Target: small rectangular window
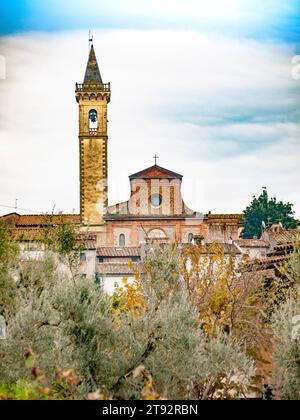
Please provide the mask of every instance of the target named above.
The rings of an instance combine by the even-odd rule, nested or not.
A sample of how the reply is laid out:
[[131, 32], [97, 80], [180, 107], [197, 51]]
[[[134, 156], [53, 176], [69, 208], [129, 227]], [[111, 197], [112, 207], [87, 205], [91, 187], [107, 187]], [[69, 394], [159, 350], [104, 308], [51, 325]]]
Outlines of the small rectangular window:
[[81, 252], [80, 255], [80, 260], [81, 262], [85, 262], [86, 260], [86, 256], [85, 252]]

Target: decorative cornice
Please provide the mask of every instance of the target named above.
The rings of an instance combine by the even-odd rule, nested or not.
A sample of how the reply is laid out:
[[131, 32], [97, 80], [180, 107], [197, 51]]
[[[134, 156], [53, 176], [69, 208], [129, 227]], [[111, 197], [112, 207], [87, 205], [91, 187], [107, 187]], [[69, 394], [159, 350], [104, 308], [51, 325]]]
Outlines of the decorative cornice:
[[198, 220], [204, 220], [203, 217], [199, 218], [196, 214], [190, 215], [156, 215], [143, 216], [131, 215], [123, 215], [117, 214], [115, 215], [111, 214], [107, 214], [103, 217], [105, 221], [121, 221], [125, 220], [134, 221], [147, 221], [172, 220], [185, 220], [189, 219]]

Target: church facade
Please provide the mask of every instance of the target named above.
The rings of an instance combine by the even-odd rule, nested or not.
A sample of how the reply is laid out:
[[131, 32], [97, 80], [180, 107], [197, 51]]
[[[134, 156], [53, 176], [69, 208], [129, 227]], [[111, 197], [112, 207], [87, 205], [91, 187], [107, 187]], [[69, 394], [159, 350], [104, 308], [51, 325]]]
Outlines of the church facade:
[[108, 159], [107, 110], [111, 95], [110, 83], [103, 83], [93, 45], [90, 50], [88, 62], [83, 83], [76, 85], [76, 97], [79, 107], [80, 179], [80, 215], [82, 225], [96, 233], [98, 247], [137, 247], [149, 241], [186, 243], [191, 242], [195, 236], [202, 237], [209, 241], [225, 241], [238, 239], [241, 215], [216, 215], [200, 213], [192, 210], [184, 203], [181, 193], [182, 175], [157, 165], [156, 160], [154, 165], [139, 172], [129, 176], [131, 194], [128, 201], [116, 204], [108, 207], [108, 187], [107, 183]]
[[[109, 187], [107, 181], [109, 167], [108, 150], [108, 107], [111, 96], [110, 83], [104, 83], [102, 79], [93, 45], [91, 45], [83, 83], [76, 83], [75, 96], [78, 105], [79, 135], [80, 189], [80, 215], [51, 215], [55, 223], [68, 223], [76, 225], [80, 232], [88, 232], [90, 236], [88, 251], [95, 259], [94, 272], [106, 276], [118, 277], [129, 274], [128, 261], [140, 260], [143, 246], [150, 242], [187, 244], [193, 242], [196, 237], [201, 241], [210, 242], [231, 243], [239, 238], [242, 214], [208, 214], [192, 210], [185, 204], [181, 192], [183, 176], [171, 170], [159, 166], [156, 161], [154, 165], [129, 176], [130, 188], [130, 196], [127, 201], [108, 206]], [[21, 215], [14, 213], [1, 217], [4, 221], [14, 227], [14, 231], [24, 250], [27, 246], [31, 249], [40, 239], [40, 230], [43, 223], [43, 215]]]

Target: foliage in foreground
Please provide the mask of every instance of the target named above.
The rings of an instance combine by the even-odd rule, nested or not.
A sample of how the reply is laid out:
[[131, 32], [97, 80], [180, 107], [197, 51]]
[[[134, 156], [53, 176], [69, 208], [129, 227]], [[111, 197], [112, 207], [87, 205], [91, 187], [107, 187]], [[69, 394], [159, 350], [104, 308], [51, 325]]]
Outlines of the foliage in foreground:
[[7, 306], [4, 310], [7, 326], [7, 338], [0, 341], [0, 378], [10, 395], [25, 384], [29, 385], [28, 398], [37, 397], [32, 390], [32, 373], [24, 361], [24, 355], [30, 350], [35, 356], [35, 363], [46, 378], [51, 398], [56, 397], [51, 390], [56, 381], [56, 374], [58, 366], [63, 372], [74, 369], [78, 380], [70, 398], [84, 398], [88, 395], [107, 395], [111, 398], [126, 399], [152, 398], [191, 399], [239, 398], [246, 395], [254, 370], [253, 362], [246, 354], [241, 344], [220, 330], [212, 337], [208, 337], [202, 329], [197, 310], [179, 273], [178, 258], [172, 249], [160, 250], [150, 255], [145, 262], [145, 273], [140, 278], [137, 273], [135, 283], [117, 291], [113, 297], [107, 296], [93, 281], [76, 278], [70, 279], [58, 273], [51, 255], [42, 262], [31, 262], [19, 270], [14, 296], [17, 306]]
[[300, 400], [300, 302], [291, 297], [288, 302], [281, 306], [278, 311], [274, 314], [273, 320], [274, 336], [274, 358], [275, 362], [274, 383], [274, 392], [276, 399]]
[[273, 335], [274, 357], [275, 367], [273, 380], [274, 386], [274, 394], [276, 399], [300, 400], [300, 255], [299, 248], [296, 248], [294, 254], [282, 269], [282, 270], [293, 284], [293, 290], [290, 290], [290, 296], [275, 312], [272, 320], [274, 337]]
[[[295, 253], [282, 271], [283, 282], [279, 279], [267, 286], [255, 272], [246, 274], [236, 270], [234, 260], [217, 249], [201, 260], [198, 247], [189, 247], [179, 256], [176, 248], [152, 248], [144, 262], [143, 274], [136, 272], [133, 284], [124, 280], [123, 288], [117, 288], [114, 296], [108, 297], [92, 279], [81, 279], [77, 265], [79, 248], [74, 250], [75, 235], [67, 233], [67, 242], [53, 242], [65, 244], [59, 253], [72, 266], [71, 275], [65, 275], [57, 269], [58, 261], [51, 252], [46, 253], [43, 261], [33, 261], [21, 264], [17, 257], [16, 247], [3, 230], [3, 253], [0, 257], [0, 281], [1, 289], [0, 314], [5, 316], [7, 338], [0, 341], [0, 399], [207, 399], [237, 399], [251, 396], [257, 382], [257, 368], [260, 362], [259, 345], [273, 346], [276, 365], [273, 384], [276, 398], [299, 399], [299, 342], [291, 338], [290, 330], [299, 309], [299, 253]], [[290, 297], [285, 304], [286, 295]]]

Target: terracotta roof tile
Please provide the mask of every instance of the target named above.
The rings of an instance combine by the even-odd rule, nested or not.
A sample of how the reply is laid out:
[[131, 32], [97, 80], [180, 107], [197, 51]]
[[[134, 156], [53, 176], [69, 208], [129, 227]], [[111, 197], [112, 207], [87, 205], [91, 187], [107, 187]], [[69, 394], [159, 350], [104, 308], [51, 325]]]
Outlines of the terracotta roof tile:
[[263, 234], [263, 238], [265, 236], [266, 238], [270, 243], [272, 247], [275, 247], [279, 245], [291, 243], [300, 242], [300, 231], [297, 229], [290, 229], [288, 230], [283, 230], [279, 232], [272, 232], [268, 231]]
[[[50, 223], [57, 225], [62, 223], [69, 224], [80, 224], [80, 215], [19, 215], [15, 213], [3, 216], [2, 218], [10, 227], [12, 235], [16, 240], [23, 241], [38, 241], [43, 238], [43, 234], [42, 227]], [[89, 241], [95, 240], [95, 235], [90, 233], [88, 237]]]
[[135, 257], [133, 256], [139, 257], [141, 254], [140, 248], [136, 247], [101, 247], [97, 248], [97, 256], [110, 257]]
[[288, 255], [271, 256], [269, 256], [260, 260], [260, 261], [262, 264], [267, 263], [274, 263], [283, 261], [288, 260], [291, 256], [291, 254], [286, 254]]
[[15, 213], [11, 213], [1, 216], [0, 215], [0, 220], [2, 220], [5, 224], [9, 226], [10, 225], [15, 225], [19, 219], [20, 217], [20, 215], [19, 214], [14, 212]]
[[292, 249], [298, 244], [294, 242], [288, 242], [283, 244], [277, 245], [275, 246], [274, 249], [276, 251]]
[[234, 243], [241, 247], [255, 247], [253, 248], [261, 247], [268, 248], [269, 246], [265, 241], [257, 239], [241, 239], [239, 240], [235, 240]]
[[54, 224], [60, 224], [64, 223], [69, 224], [80, 224], [80, 215], [71, 215], [64, 214], [60, 215], [21, 215], [17, 221], [17, 226], [37, 226], [49, 224], [53, 223]]
[[147, 168], [143, 170], [129, 176], [130, 179], [140, 178], [143, 179], [156, 179], [154, 178], [163, 179], [173, 179], [177, 178], [182, 179], [183, 176], [177, 173], [162, 167], [158, 165], [154, 165], [152, 166]]

